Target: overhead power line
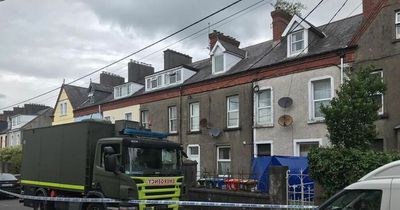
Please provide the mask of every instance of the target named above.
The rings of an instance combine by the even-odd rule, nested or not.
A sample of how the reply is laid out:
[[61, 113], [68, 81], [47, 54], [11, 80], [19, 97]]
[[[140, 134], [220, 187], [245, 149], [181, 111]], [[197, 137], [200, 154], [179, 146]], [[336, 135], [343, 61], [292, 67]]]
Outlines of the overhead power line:
[[[162, 38], [157, 41], [150, 44], [142, 48], [123, 57], [113, 62], [91, 72], [78, 78], [73, 80], [73, 81], [66, 83], [68, 85], [76, 82], [87, 77], [105, 69], [130, 57], [151, 47], [170, 38], [183, 31], [184, 31], [189, 28], [223, 11], [237, 4], [244, 0], [238, 0], [234, 2], [208, 15], [184, 27], [169, 35]], [[60, 87], [58, 87], [50, 90], [38, 95], [19, 102], [14, 104], [13, 104], [0, 108], [0, 111], [3, 110], [22, 104], [43, 96], [60, 89]]]

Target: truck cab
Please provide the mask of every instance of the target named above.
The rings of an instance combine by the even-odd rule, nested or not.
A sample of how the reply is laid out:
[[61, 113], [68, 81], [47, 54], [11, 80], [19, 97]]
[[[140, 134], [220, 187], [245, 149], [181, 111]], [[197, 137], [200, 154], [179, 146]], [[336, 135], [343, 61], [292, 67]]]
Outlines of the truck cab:
[[[144, 132], [140, 131], [141, 135], [136, 137], [132, 135], [124, 137], [103, 138], [97, 142], [94, 169], [93, 170], [93, 176], [92, 187], [103, 193], [105, 197], [112, 198], [117, 198], [123, 200], [152, 200], [156, 199], [179, 200], [181, 193], [182, 183], [183, 179], [182, 174], [182, 145], [163, 139], [159, 139], [151, 137], [143, 137]], [[178, 209], [178, 206], [170, 205], [164, 209]], [[139, 209], [144, 209], [149, 207], [144, 205], [139, 205]], [[134, 130], [127, 130], [131, 132], [138, 132]]]
[[357, 182], [350, 185], [340, 192], [331, 198], [318, 208], [321, 210], [396, 210], [400, 208], [400, 161], [395, 161], [385, 165], [376, 169], [363, 177]]

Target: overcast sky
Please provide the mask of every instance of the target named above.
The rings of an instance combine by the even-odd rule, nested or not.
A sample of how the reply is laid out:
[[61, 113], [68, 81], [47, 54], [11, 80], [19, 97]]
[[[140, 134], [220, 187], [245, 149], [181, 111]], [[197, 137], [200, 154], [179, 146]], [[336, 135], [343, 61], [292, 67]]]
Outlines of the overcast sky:
[[[118, 0], [114, 1], [104, 0], [6, 0], [0, 2], [0, 108], [16, 103], [61, 85], [64, 79], [68, 82], [127, 55], [184, 27], [235, 1], [233, 0], [167, 0]], [[166, 47], [192, 56], [194, 61], [208, 57], [208, 29], [181, 42], [175, 43], [180, 39], [211, 25], [234, 13], [258, 2], [260, 0], [245, 0], [227, 10], [145, 51], [130, 58], [154, 65], [156, 71], [163, 69], [162, 52]], [[272, 38], [270, 12], [272, 11], [271, 0], [265, 0], [250, 9], [216, 25], [210, 27], [210, 30], [218, 30], [239, 40], [242, 47], [268, 40]], [[328, 22], [345, 0], [326, 0], [307, 20], [317, 26]], [[339, 19], [358, 14], [362, 12], [361, 0], [350, 0], [335, 19]], [[128, 59], [107, 69], [107, 71], [126, 77]], [[57, 91], [30, 102], [54, 106]], [[308, 0], [303, 2], [307, 8], [301, 13], [306, 14], [321, 0]], [[89, 82], [89, 78], [74, 84], [87, 87]], [[98, 73], [90, 77], [93, 81], [98, 82]]]

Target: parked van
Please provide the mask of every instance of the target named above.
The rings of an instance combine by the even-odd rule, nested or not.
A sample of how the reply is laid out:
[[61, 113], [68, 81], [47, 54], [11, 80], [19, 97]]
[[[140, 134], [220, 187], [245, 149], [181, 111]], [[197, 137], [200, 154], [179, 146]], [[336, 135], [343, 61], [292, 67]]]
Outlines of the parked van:
[[400, 161], [394, 161], [394, 162], [387, 164], [376, 169], [363, 177], [357, 182], [350, 185], [327, 201], [318, 208], [321, 210], [391, 210], [400, 210]]

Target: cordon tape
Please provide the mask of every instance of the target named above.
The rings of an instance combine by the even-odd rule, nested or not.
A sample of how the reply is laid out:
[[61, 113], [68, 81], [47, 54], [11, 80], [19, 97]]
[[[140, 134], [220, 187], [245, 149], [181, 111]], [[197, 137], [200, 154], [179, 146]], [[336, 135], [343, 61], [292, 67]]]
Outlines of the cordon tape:
[[[171, 205], [173, 204], [181, 206], [196, 206], [219, 207], [246, 208], [261, 208], [284, 209], [317, 209], [317, 206], [303, 205], [289, 205], [267, 204], [260, 204], [238, 203], [216, 202], [187, 201], [163, 200], [130, 200], [123, 203], [140, 204], [163, 205]], [[105, 198], [87, 198], [65, 197], [54, 197], [34, 196], [24, 195], [13, 193], [6, 191], [0, 189], [0, 193], [7, 194], [22, 199], [44, 201], [64, 202], [83, 203], [121, 203], [123, 202], [115, 199]]]

